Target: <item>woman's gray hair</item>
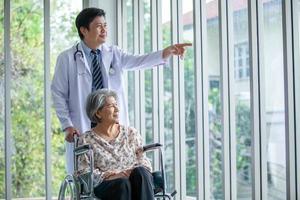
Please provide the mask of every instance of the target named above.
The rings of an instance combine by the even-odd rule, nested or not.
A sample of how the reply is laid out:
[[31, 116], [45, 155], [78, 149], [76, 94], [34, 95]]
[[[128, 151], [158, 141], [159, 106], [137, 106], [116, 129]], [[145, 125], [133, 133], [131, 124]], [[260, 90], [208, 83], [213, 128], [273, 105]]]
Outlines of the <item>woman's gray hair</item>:
[[102, 109], [104, 106], [108, 97], [114, 97], [117, 101], [117, 94], [113, 90], [105, 89], [100, 89], [98, 90], [97, 90], [88, 95], [86, 102], [86, 111], [87, 115], [92, 122], [97, 123], [101, 122], [101, 118], [100, 120], [96, 115], [97, 111]]

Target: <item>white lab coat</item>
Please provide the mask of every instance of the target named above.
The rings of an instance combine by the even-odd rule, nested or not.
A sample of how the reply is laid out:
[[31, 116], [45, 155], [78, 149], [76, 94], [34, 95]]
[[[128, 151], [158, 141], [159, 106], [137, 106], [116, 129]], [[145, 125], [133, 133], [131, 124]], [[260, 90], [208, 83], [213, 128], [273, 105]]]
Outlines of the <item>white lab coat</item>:
[[[76, 51], [76, 45], [58, 55], [54, 76], [51, 84], [52, 98], [55, 109], [63, 130], [68, 127], [72, 126], [78, 129], [82, 134], [90, 129], [91, 123], [86, 114], [85, 107], [85, 103], [87, 96], [91, 93], [92, 83], [92, 74], [84, 53], [81, 43], [79, 43], [78, 48], [83, 54], [77, 53], [75, 62], [74, 58], [74, 54]], [[162, 51], [160, 51], [144, 55], [131, 55], [124, 52], [116, 46], [112, 46], [105, 44], [101, 45], [102, 55], [102, 59], [105, 69], [105, 75], [107, 78], [107, 88], [113, 90], [118, 94], [118, 102], [120, 109], [120, 123], [124, 125], [128, 125], [127, 103], [124, 95], [123, 70], [132, 70], [145, 69], [157, 65], [163, 64], [166, 62], [162, 58]], [[66, 142], [66, 150], [67, 172], [72, 173], [74, 168], [73, 151], [73, 143]]]

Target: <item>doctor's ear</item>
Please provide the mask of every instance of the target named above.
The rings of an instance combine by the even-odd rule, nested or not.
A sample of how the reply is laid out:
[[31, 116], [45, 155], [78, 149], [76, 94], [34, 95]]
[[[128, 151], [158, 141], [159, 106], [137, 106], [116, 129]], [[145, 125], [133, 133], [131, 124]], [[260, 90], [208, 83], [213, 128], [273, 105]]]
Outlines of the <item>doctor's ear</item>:
[[82, 26], [80, 28], [80, 32], [83, 33], [81, 34], [85, 36], [88, 31], [88, 29], [86, 27]]

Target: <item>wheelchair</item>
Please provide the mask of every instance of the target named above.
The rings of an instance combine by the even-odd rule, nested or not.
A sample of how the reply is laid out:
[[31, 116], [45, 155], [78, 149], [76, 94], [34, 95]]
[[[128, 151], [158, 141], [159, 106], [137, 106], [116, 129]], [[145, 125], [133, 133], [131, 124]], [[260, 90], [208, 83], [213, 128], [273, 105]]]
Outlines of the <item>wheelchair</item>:
[[[93, 179], [94, 161], [92, 148], [89, 144], [85, 144], [78, 147], [78, 141], [79, 140], [75, 139], [74, 158], [74, 174], [68, 174], [64, 179], [61, 184], [59, 193], [58, 200], [95, 200], [98, 198], [94, 195], [93, 188]], [[170, 194], [166, 192], [166, 179], [164, 167], [163, 158], [162, 145], [159, 143], [152, 143], [154, 144], [147, 145], [143, 147], [143, 151], [146, 152], [157, 150], [159, 151], [159, 171], [152, 172], [153, 178], [154, 191], [154, 195], [155, 199], [160, 200], [166, 200], [164, 199], [172, 200], [176, 194], [176, 190]], [[77, 158], [83, 155], [87, 155], [90, 162], [89, 169], [84, 173], [79, 173], [78, 167], [78, 163]]]

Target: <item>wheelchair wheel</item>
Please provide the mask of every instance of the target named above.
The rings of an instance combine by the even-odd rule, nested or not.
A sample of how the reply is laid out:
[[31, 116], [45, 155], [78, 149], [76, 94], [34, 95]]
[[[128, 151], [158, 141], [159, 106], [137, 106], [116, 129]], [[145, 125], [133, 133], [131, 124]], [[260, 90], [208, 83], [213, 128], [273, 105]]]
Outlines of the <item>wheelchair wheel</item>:
[[67, 175], [61, 184], [61, 185], [59, 193], [58, 200], [80, 200], [80, 195], [79, 188], [77, 184], [76, 179], [73, 175]]

